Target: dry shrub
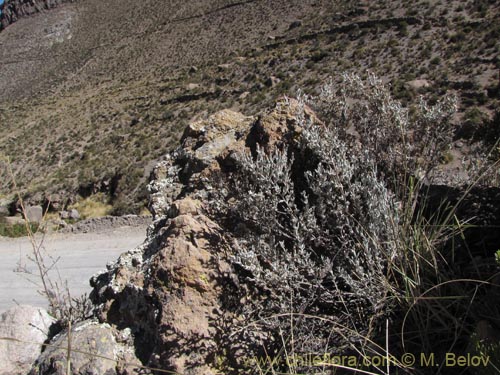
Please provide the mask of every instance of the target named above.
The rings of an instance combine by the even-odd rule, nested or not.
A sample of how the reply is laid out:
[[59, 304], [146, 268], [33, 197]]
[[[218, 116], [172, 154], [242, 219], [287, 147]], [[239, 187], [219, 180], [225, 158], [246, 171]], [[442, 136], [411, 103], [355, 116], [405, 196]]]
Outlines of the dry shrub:
[[[403, 225], [407, 218], [413, 216], [415, 190], [408, 185], [417, 176], [426, 177], [437, 163], [452, 134], [449, 120], [456, 106], [456, 99], [447, 97], [432, 107], [421, 101], [412, 115], [390, 96], [388, 89], [373, 75], [366, 82], [354, 75], [344, 75], [341, 85], [326, 84], [318, 98], [301, 96], [299, 110], [296, 115], [300, 129], [293, 141], [268, 153], [257, 147], [256, 154], [242, 153], [236, 158], [237, 166], [213, 205], [229, 225], [236, 252], [234, 261], [247, 302], [240, 311], [253, 324], [241, 338], [251, 342], [247, 347], [251, 355], [258, 355], [259, 345], [268, 354], [297, 354], [359, 351], [374, 346], [368, 344], [380, 331], [399, 300], [404, 299], [404, 283], [395, 283], [393, 279], [403, 277], [393, 269], [404, 270], [399, 262], [408, 260], [402, 247]], [[306, 103], [315, 108], [325, 122], [325, 126], [318, 126], [307, 120], [303, 110]], [[281, 369], [291, 370], [289, 364], [282, 364]]]

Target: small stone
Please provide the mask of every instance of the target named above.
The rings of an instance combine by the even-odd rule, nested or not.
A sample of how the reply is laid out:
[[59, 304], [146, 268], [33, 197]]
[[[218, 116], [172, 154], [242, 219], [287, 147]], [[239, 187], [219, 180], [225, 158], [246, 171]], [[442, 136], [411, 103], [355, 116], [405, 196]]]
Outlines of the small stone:
[[78, 220], [80, 219], [80, 215], [78, 211], [79, 210], [73, 209], [71, 209], [69, 213], [69, 218], [73, 220]]
[[250, 92], [248, 91], [246, 91], [242, 93], [239, 97], [239, 99], [243, 99], [247, 98], [250, 94]]
[[187, 83], [186, 89], [190, 91], [197, 89], [201, 86], [200, 85], [195, 83], [189, 83], [188, 85]]
[[409, 89], [418, 90], [424, 88], [428, 88], [432, 86], [432, 82], [429, 81], [424, 79], [418, 79], [410, 81], [409, 81], [405, 83], [406, 88]]
[[218, 70], [221, 71], [227, 70], [231, 68], [231, 64], [227, 64], [229, 63], [225, 64], [222, 64], [218, 65]]

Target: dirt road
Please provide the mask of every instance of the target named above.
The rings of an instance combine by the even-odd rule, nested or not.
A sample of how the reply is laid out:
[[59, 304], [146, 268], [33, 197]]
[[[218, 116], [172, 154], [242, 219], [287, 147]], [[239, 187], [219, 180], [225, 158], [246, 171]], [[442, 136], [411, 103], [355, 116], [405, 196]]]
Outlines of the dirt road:
[[[91, 290], [89, 280], [92, 275], [106, 268], [107, 263], [116, 259], [120, 254], [141, 244], [146, 236], [146, 227], [134, 227], [120, 228], [104, 232], [96, 233], [62, 234], [58, 233], [44, 236], [43, 245], [47, 252], [52, 258], [57, 259], [57, 270], [62, 280], [66, 280], [71, 295], [76, 297]], [[31, 243], [27, 238], [11, 239], [0, 237], [0, 313], [17, 304], [30, 304], [36, 306], [47, 307], [46, 299], [37, 292], [40, 288], [33, 283], [40, 284], [39, 278], [15, 271], [20, 265], [29, 271], [35, 273], [37, 269], [34, 263], [28, 259], [32, 251]], [[50, 274], [53, 279], [58, 280], [57, 272], [53, 271]]]

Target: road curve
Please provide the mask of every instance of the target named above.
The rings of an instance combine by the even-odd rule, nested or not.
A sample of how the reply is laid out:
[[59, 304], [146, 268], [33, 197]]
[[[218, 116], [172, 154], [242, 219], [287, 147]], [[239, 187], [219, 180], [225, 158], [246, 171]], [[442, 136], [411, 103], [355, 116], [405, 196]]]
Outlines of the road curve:
[[[45, 235], [42, 243], [46, 253], [54, 259], [58, 259], [56, 264], [57, 270], [49, 272], [53, 280], [59, 280], [58, 272], [62, 281], [67, 283], [71, 296], [76, 297], [91, 290], [89, 283], [90, 277], [96, 273], [105, 269], [108, 262], [113, 261], [122, 253], [139, 245], [143, 242], [146, 236], [146, 226], [136, 227], [119, 228], [104, 232], [94, 233], [64, 234], [57, 233]], [[0, 313], [17, 304], [28, 304], [47, 308], [47, 300], [37, 292], [41, 288], [33, 283], [41, 284], [39, 278], [15, 271], [20, 265], [31, 272], [36, 273], [37, 267], [29, 258], [32, 253], [32, 247], [28, 238], [11, 239], [0, 236]], [[43, 239], [41, 237], [37, 237], [38, 242]]]

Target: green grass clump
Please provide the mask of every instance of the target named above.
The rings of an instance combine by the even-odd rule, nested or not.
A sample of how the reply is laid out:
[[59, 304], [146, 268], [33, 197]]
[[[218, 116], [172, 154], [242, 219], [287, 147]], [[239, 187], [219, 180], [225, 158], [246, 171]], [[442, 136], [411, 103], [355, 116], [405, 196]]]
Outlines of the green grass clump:
[[[0, 219], [0, 236], [7, 237], [16, 238], [21, 237], [28, 236], [28, 230], [26, 225], [21, 223], [15, 224], [11, 224], [7, 223], [4, 219]], [[38, 223], [30, 223], [29, 225], [32, 233], [38, 232], [40, 228]]]

